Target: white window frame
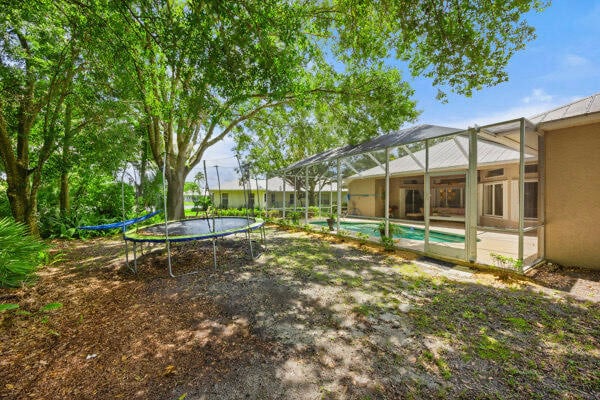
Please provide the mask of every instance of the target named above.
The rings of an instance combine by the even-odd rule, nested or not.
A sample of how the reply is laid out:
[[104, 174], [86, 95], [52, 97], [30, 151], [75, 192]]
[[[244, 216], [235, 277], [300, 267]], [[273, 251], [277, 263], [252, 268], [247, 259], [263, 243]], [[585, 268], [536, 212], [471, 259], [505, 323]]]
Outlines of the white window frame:
[[220, 202], [219, 207], [222, 208], [223, 208], [224, 199], [225, 199], [226, 207], [224, 208], [229, 208], [229, 193], [220, 193]]
[[[496, 182], [483, 183], [483, 207], [482, 212], [484, 216], [491, 217], [500, 218], [504, 218], [505, 214], [505, 205], [506, 207], [505, 200], [506, 188], [504, 182], [500, 182], [496, 181]], [[495, 192], [495, 188], [492, 189], [492, 194], [491, 198], [492, 202], [491, 207], [491, 214], [486, 212], [487, 206], [486, 202], [487, 198], [487, 187], [493, 187], [498, 186], [502, 187], [502, 214], [498, 215], [494, 213], [496, 207], [495, 203], [496, 199]]]
[[537, 204], [536, 209], [538, 216], [534, 217], [524, 217], [524, 219], [530, 221], [534, 221], [538, 220], [539, 214], [539, 179], [525, 179], [524, 183], [531, 183], [535, 182], [537, 184], [538, 188], [537, 187], [538, 193], [538, 197], [536, 200]]

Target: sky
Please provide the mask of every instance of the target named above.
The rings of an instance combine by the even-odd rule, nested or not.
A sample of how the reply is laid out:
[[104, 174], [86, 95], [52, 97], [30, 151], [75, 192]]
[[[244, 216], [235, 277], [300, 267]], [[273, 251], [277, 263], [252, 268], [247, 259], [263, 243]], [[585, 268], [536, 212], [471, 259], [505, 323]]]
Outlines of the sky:
[[[550, 6], [541, 13], [530, 13], [526, 19], [536, 30], [537, 38], [527, 44], [526, 48], [513, 56], [506, 69], [509, 77], [507, 82], [476, 92], [469, 98], [449, 93], [446, 104], [436, 100], [437, 89], [428, 79], [404, 75], [415, 91], [413, 99], [417, 101], [417, 107], [421, 114], [416, 122], [405, 127], [417, 124], [432, 124], [463, 128], [521, 117], [529, 117], [581, 98], [600, 92], [600, 0], [554, 0]], [[205, 157], [209, 166], [223, 165], [221, 180], [231, 180], [236, 176], [232, 167], [237, 163], [231, 150], [234, 146], [232, 139], [227, 139], [210, 148]], [[193, 178], [193, 172], [187, 179]]]

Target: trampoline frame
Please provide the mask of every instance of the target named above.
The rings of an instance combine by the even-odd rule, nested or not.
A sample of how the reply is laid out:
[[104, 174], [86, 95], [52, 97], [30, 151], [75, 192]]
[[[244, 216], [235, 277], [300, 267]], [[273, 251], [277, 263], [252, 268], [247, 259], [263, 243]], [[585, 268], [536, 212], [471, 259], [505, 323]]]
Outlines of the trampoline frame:
[[[241, 227], [219, 231], [210, 232], [196, 235], [172, 235], [168, 234], [168, 224], [160, 223], [143, 227], [146, 228], [162, 225], [167, 229], [164, 235], [142, 235], [138, 233], [139, 228], [132, 229], [123, 233], [123, 238], [125, 242], [129, 241], [132, 242], [134, 260], [133, 272], [137, 274], [137, 243], [166, 243], [168, 256], [168, 272], [171, 277], [175, 277], [198, 273], [198, 270], [178, 275], [174, 275], [172, 267], [171, 258], [170, 243], [194, 241], [212, 240], [213, 248], [213, 256], [214, 268], [217, 269], [216, 239], [240, 233], [245, 233], [248, 240], [251, 258], [255, 258], [250, 232], [259, 229], [263, 245], [266, 250], [266, 236], [264, 227], [265, 221], [259, 218], [237, 217], [225, 216], [223, 217], [209, 217], [195, 218], [190, 220], [225, 219], [237, 219], [250, 221], [251, 218], [254, 222]], [[189, 220], [176, 220], [171, 222], [191, 221]], [[129, 268], [128, 256], [126, 257], [127, 263]]]

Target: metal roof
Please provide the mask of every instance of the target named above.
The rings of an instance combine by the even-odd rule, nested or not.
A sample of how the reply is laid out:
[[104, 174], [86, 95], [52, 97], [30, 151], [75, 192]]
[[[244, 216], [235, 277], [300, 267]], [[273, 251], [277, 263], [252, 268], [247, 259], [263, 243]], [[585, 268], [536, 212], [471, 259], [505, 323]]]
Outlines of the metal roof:
[[[460, 135], [448, 140], [435, 144], [429, 148], [429, 164], [430, 170], [456, 169], [468, 168], [468, 157], [469, 141], [468, 137]], [[511, 162], [515, 162], [519, 160], [519, 151], [510, 148], [500, 144], [481, 139], [478, 139], [477, 145], [478, 165], [490, 165]], [[423, 172], [425, 164], [425, 150], [421, 150], [413, 153], [413, 156], [409, 155], [390, 161], [389, 166], [391, 175], [395, 175], [407, 173]], [[376, 176], [383, 176], [382, 168], [375, 167], [354, 175], [347, 179], [361, 179]], [[531, 159], [536, 156], [526, 154], [524, 159]]]
[[340, 147], [317, 154], [295, 163], [286, 168], [287, 171], [295, 169], [335, 160], [342, 157], [346, 157], [384, 149], [390, 147], [395, 147], [421, 141], [450, 135], [462, 131], [461, 129], [425, 124], [403, 129], [389, 134], [376, 137], [368, 141], [352, 146], [351, 145]]
[[[464, 129], [460, 129], [426, 124], [400, 130], [386, 135], [382, 135], [357, 145], [349, 145], [329, 150], [312, 156], [297, 162], [287, 167], [284, 171], [288, 171], [321, 163], [329, 162], [341, 158], [381, 150], [390, 147], [395, 147], [430, 139], [442, 137], [466, 131]], [[535, 130], [538, 125], [553, 121], [566, 119], [600, 112], [600, 93], [567, 104], [529, 118], [520, 118], [479, 127], [483, 131], [495, 135], [511, 134], [519, 131], [521, 121], [525, 122], [526, 129]]]
[[[530, 129], [535, 129], [540, 125], [551, 122], [573, 118], [600, 112], [600, 92], [572, 102], [542, 113], [537, 114], [524, 120]], [[498, 134], [517, 131], [519, 130], [520, 120], [513, 120], [496, 124], [492, 124], [481, 128], [491, 133]]]
[[570, 103], [548, 111], [543, 113], [538, 114], [530, 118], [531, 121], [537, 124], [575, 117], [595, 113], [600, 112], [600, 93], [595, 94], [590, 96]]
[[[222, 182], [220, 186], [214, 185], [209, 188], [209, 192], [219, 192], [219, 186], [221, 191], [243, 191], [244, 187], [239, 180], [231, 180], [233, 181]], [[283, 179], [278, 177], [269, 178], [268, 185], [269, 192], [283, 191]], [[321, 191], [326, 192], [330, 190], [337, 191], [337, 183], [335, 182], [330, 183], [326, 183]], [[265, 179], [258, 179], [258, 190], [265, 190], [266, 188]], [[250, 188], [253, 192], [257, 190], [257, 181], [253, 178], [250, 183]], [[286, 190], [291, 191], [292, 186], [288, 180]], [[299, 186], [300, 191], [304, 189]]]

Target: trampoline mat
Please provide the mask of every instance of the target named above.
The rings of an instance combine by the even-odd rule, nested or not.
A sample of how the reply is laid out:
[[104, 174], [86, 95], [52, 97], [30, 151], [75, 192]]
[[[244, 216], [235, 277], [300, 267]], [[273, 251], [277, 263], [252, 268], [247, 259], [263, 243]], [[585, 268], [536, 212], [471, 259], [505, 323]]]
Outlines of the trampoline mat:
[[[242, 230], [256, 222], [254, 218], [236, 217], [230, 217], [224, 218], [202, 218], [167, 222], [169, 236], [209, 236], [212, 234], [218, 234], [222, 232], [236, 230]], [[158, 236], [165, 235], [165, 224], [157, 224], [141, 229], [136, 232], [141, 235], [149, 235]]]

